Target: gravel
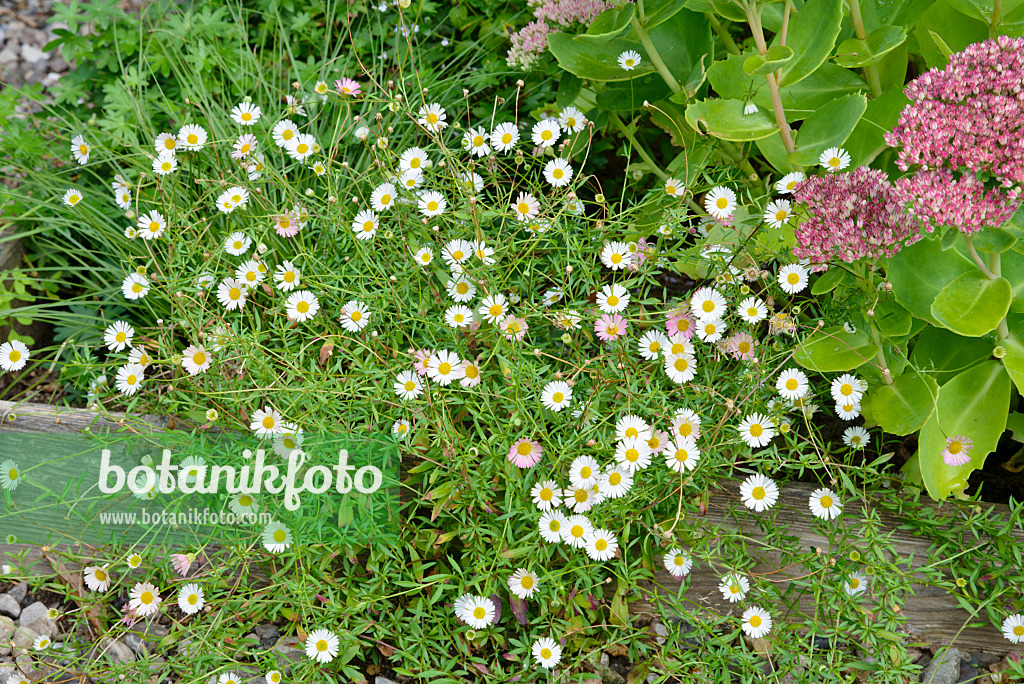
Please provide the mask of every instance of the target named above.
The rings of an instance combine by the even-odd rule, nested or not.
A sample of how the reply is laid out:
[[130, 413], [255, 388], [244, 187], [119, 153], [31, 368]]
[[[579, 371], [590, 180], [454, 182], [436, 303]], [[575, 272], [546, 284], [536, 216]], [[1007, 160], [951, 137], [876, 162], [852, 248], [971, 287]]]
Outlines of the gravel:
[[46, 23], [48, 18], [52, 16], [54, 0], [0, 0], [0, 83], [15, 86], [40, 82], [45, 89], [55, 86], [62, 75], [70, 71], [70, 67], [57, 50], [44, 53], [44, 47], [57, 37], [56, 30], [69, 28], [65, 22]]

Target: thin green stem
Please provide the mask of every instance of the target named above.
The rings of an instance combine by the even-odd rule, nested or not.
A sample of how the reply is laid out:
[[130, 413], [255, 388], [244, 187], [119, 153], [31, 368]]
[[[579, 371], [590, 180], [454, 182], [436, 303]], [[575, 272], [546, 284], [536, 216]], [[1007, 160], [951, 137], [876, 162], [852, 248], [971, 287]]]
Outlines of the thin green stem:
[[[993, 277], [997, 278], [1001, 277], [1001, 257], [1000, 253], [991, 253], [989, 256], [990, 271]], [[1004, 316], [997, 327], [997, 335], [998, 339], [1002, 340], [1009, 337], [1007, 318]]]
[[668, 174], [662, 170], [642, 145], [640, 145], [633, 134], [617, 115], [613, 114], [610, 116], [614, 121], [621, 132], [629, 141], [633, 149], [635, 149], [644, 162], [648, 164], [659, 178], [664, 181], [668, 179]]
[[881, 369], [881, 375], [884, 382], [888, 385], [893, 384], [892, 374], [887, 365], [884, 354], [884, 348], [876, 325], [873, 319], [869, 321], [869, 327], [872, 339], [877, 348], [876, 355], [877, 362]]
[[737, 55], [742, 53], [731, 36], [719, 20], [717, 16], [709, 12], [704, 14], [708, 20], [712, 28], [730, 54]]
[[[873, 96], [878, 97], [882, 94], [882, 90], [878, 71], [877, 64], [870, 64], [864, 67], [865, 75]], [[859, 40], [864, 40], [867, 34], [865, 28], [859, 4], [859, 0], [850, 0], [851, 13], [856, 34]]]
[[[976, 264], [986, 277], [991, 280], [995, 279], [999, 276], [991, 271], [986, 265], [976, 250], [970, 237], [965, 235], [965, 240], [971, 255]], [[997, 267], [998, 269], [998, 254], [995, 254], [996, 259]]]
[[[779, 86], [774, 73], [769, 73], [765, 75], [767, 82], [777, 126], [787, 153], [792, 154], [795, 150], [791, 130], [786, 119], [780, 93]], [[768, 50], [760, 20], [760, 12], [754, 3], [745, 2], [744, 7], [755, 42], [760, 54], [764, 55]]]
[[659, 74], [674, 93], [679, 93], [681, 89], [678, 83], [662, 59], [645, 28], [635, 16], [631, 20], [631, 24], [639, 37], [640, 41]]
[[992, 12], [989, 25], [989, 37], [991, 38], [995, 36], [995, 31], [1001, 20], [1001, 10], [1002, 0], [994, 0]]

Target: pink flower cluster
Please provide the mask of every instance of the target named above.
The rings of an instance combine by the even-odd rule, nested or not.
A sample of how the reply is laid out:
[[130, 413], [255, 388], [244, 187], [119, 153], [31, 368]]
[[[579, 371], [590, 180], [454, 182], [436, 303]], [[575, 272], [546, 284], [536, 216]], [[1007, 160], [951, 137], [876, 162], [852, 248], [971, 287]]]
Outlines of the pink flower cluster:
[[511, 35], [512, 47], [507, 54], [507, 64], [512, 67], [518, 67], [525, 70], [531, 68], [536, 61], [547, 49], [546, 37], [550, 32], [563, 28], [575, 27], [579, 24], [587, 25], [602, 12], [613, 5], [605, 0], [536, 0], [530, 3], [535, 6], [534, 13], [536, 20], [531, 22], [515, 33]]
[[796, 244], [792, 252], [799, 258], [808, 258], [814, 265], [822, 265], [835, 258], [848, 263], [866, 257], [874, 259], [891, 256], [903, 247], [921, 239], [915, 225], [885, 173], [879, 170], [860, 167], [849, 173], [820, 174], [800, 183], [794, 191], [794, 200], [807, 204], [810, 216], [799, 223], [795, 230]]
[[[937, 225], [956, 225], [963, 233], [972, 233], [987, 225], [999, 225], [1018, 207], [1020, 186], [1024, 178], [1024, 38], [1003, 37], [972, 45], [951, 56], [945, 70], [932, 69], [909, 84], [904, 91], [912, 103], [902, 111], [898, 124], [885, 138], [889, 146], [901, 146], [897, 164], [905, 171], [913, 167], [920, 169], [915, 175], [897, 182], [896, 189], [901, 201], [915, 203], [915, 213], [930, 223], [929, 231]], [[985, 190], [984, 181], [988, 181], [997, 191]]]

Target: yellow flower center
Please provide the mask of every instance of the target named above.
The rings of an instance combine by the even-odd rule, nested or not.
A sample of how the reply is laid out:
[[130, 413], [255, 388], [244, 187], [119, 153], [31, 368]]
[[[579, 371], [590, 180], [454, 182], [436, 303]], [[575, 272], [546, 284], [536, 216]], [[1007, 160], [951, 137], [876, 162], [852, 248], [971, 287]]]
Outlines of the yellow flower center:
[[421, 160], [418, 158], [413, 158], [410, 162], [410, 167], [416, 169], [414, 168], [419, 168], [421, 164]]
[[520, 581], [521, 586], [525, 589], [531, 589], [534, 585], [534, 581], [531, 575], [524, 575]]
[[488, 308], [489, 313], [493, 318], [501, 314], [503, 310], [502, 305], [495, 304]]
[[557, 392], [552, 395], [552, 401], [557, 404], [562, 402], [564, 398], [564, 394], [561, 392]]
[[784, 210], [780, 210], [776, 212], [775, 216], [776, 220], [781, 222], [785, 220], [787, 216], [787, 212]]
[[680, 463], [685, 463], [688, 459], [688, 450], [680, 448], [676, 450], [675, 455], [675, 459]]
[[452, 370], [452, 365], [446, 362], [442, 362], [438, 367], [438, 372], [442, 375], [448, 375]]
[[553, 497], [553, 491], [548, 488], [543, 488], [540, 493], [539, 498], [543, 501], [550, 501]]
[[362, 312], [358, 310], [354, 310], [350, 315], [350, 319], [355, 322], [360, 321], [362, 316]]
[[607, 549], [608, 545], [607, 541], [603, 539], [598, 539], [595, 544], [595, 548], [599, 551], [603, 551]]
[[619, 299], [617, 296], [612, 295], [607, 298], [607, 304], [613, 307], [618, 305]]
[[372, 232], [374, 229], [374, 222], [371, 220], [369, 220], [364, 222], [363, 226], [364, 232]]
[[482, 607], [478, 606], [473, 610], [473, 617], [479, 620], [484, 618], [486, 614], [486, 610]]
[[858, 578], [854, 577], [849, 580], [850, 588], [854, 589], [858, 588], [860, 584], [860, 580]]
[[137, 383], [137, 376], [134, 374], [130, 374], [126, 379], [126, 383], [130, 386], [131, 386]]
[[94, 574], [96, 580], [100, 582], [105, 582], [107, 579], [107, 574], [101, 569], [97, 569]]
[[272, 429], [275, 425], [275, 419], [271, 416], [267, 416], [262, 419], [262, 424], [265, 429]]
[[141, 604], [147, 605], [153, 602], [153, 595], [150, 591], [146, 591], [141, 594], [140, 598]]
[[381, 205], [385, 206], [391, 203], [391, 195], [389, 194], [383, 194], [380, 200]]
[[18, 477], [18, 471], [13, 468], [8, 471], [8, 476], [10, 480], [16, 480]]
[[483, 145], [483, 137], [479, 135], [477, 135], [473, 138], [472, 142], [473, 146], [479, 147], [479, 146]]
[[746, 354], [751, 351], [751, 346], [747, 341], [743, 341], [737, 344], [737, 349], [740, 354]]
[[278, 543], [284, 543], [286, 536], [284, 530], [279, 529], [274, 531], [273, 536], [273, 540]]
[[820, 500], [820, 504], [822, 508], [829, 508], [833, 505], [833, 501], [831, 497], [827, 496], [822, 496]]
[[198, 137], [195, 133], [191, 133], [187, 135], [187, 140], [189, 144], [193, 144], [193, 145], [198, 143]]
[[582, 538], [584, 532], [584, 528], [579, 525], [574, 525], [570, 531], [571, 536], [575, 538]]
[[188, 596], [188, 603], [191, 605], [196, 605], [198, 601], [198, 597], [197, 595], [193, 593]]
[[[300, 154], [305, 154], [309, 151], [309, 147], [306, 143], [301, 143], [297, 146], [296, 151]], [[247, 152], [249, 147], [247, 144], [242, 151]]]
[[428, 211], [436, 211], [438, 207], [438, 203], [436, 201], [432, 200], [428, 202], [427, 207]]
[[206, 362], [206, 358], [204, 352], [196, 352], [193, 356], [193, 364], [201, 366]]
[[763, 427], [759, 424], [753, 424], [749, 430], [751, 435], [755, 437], [760, 437], [764, 431]]
[[751, 494], [754, 499], [759, 501], [765, 498], [766, 492], [763, 487], [758, 486], [753, 489]]
[[528, 214], [530, 210], [529, 204], [525, 202], [520, 202], [517, 206], [517, 211], [524, 215]]
[[501, 139], [503, 144], [507, 145], [511, 143], [513, 136], [509, 133], [504, 133]]
[[797, 389], [799, 382], [794, 378], [790, 378], [786, 381], [785, 386], [788, 390], [792, 391]]
[[241, 119], [244, 121], [249, 121], [252, 119], [252, 115], [248, 112], [243, 112], [241, 115]]
[[138, 293], [142, 291], [143, 290], [143, 286], [141, 284], [137, 283], [133, 283], [131, 288], [133, 292], [134, 293]]
[[152, 232], [157, 232], [161, 229], [160, 228], [159, 222], [155, 221], [151, 221], [149, 224], [148, 229]]
[[544, 130], [541, 134], [541, 139], [545, 141], [551, 140], [553, 136], [553, 133], [549, 130]]
[[787, 281], [790, 285], [794, 285], [798, 283], [800, 279], [799, 275], [796, 273], [791, 273], [787, 275]]
[[552, 651], [547, 648], [542, 648], [540, 652], [541, 658], [546, 661], [552, 657]]
[[557, 168], [552, 172], [552, 176], [556, 179], [560, 179], [563, 178], [564, 174], [563, 170], [559, 168]]
[[716, 206], [720, 209], [724, 209], [728, 206], [728, 201], [725, 197], [721, 197], [716, 200]]
[[[461, 282], [456, 285], [456, 292], [463, 295], [468, 293], [469, 288], [469, 284], [465, 282]], [[429, 261], [429, 257], [427, 260]]]
[[292, 139], [294, 136], [294, 132], [290, 129], [285, 129], [282, 133], [282, 139], [287, 140], [285, 141]]
[[295, 277], [294, 273], [291, 271], [286, 271], [283, 277], [284, 282], [290, 283], [294, 281]]
[[687, 359], [683, 358], [675, 359], [674, 365], [675, 369], [680, 372], [686, 371], [688, 367], [688, 363]]
[[229, 291], [229, 299], [237, 301], [241, 296], [241, 292], [239, 288], [232, 287]]
[[318, 652], [322, 652], [328, 650], [328, 645], [327, 640], [321, 639], [316, 642], [316, 648]]
[[300, 301], [296, 307], [297, 312], [302, 313], [307, 313], [309, 309], [309, 304], [304, 301]]
[[410, 392], [414, 390], [416, 385], [414, 381], [409, 380], [404, 384], [404, 388], [406, 392]]
[[756, 628], [760, 626], [762, 622], [761, 616], [754, 615], [750, 617], [749, 623], [752, 627]]
[[626, 450], [625, 455], [626, 460], [630, 462], [637, 462], [639, 458], [639, 450], [632, 448]]
[[517, 454], [524, 456], [530, 454], [532, 450], [532, 445], [527, 442], [521, 442], [517, 447]]
[[426, 119], [429, 124], [436, 124], [438, 120], [438, 116], [435, 113], [431, 112], [432, 113], [428, 113]]
[[952, 441], [947, 447], [947, 451], [951, 454], [955, 455], [960, 453], [963, 449], [963, 445], [958, 441]]
[[465, 373], [467, 378], [471, 379], [475, 379], [479, 374], [478, 368], [474, 365], [470, 365], [466, 367]]

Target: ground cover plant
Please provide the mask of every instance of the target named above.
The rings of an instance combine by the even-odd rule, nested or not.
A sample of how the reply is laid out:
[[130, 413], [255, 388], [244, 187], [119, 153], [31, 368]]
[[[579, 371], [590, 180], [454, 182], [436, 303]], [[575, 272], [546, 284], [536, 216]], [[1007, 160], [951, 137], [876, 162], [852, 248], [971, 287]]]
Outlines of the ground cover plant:
[[[401, 507], [396, 541], [352, 545], [314, 537], [305, 513], [273, 495], [221, 497], [221, 507], [270, 519], [173, 547], [141, 544], [75, 551], [46, 545], [44, 556], [84, 568], [41, 577], [18, 559], [3, 570], [67, 594], [60, 647], [42, 633], [10, 678], [20, 682], [25, 664], [112, 679], [152, 665], [172, 681], [363, 679], [381, 671], [413, 680], [580, 681], [602, 674], [601, 652], [629, 663], [628, 681], [912, 681], [921, 675], [903, 606], [921, 584], [951, 592], [977, 623], [995, 625], [1012, 645], [1024, 643], [1019, 491], [1008, 496], [1009, 519], [990, 515], [975, 486], [988, 458], [1019, 472], [1024, 363], [1019, 131], [1024, 52], [1014, 5], [923, 3], [579, 3], [451, 10], [404, 0], [396, 5], [296, 8], [269, 2], [258, 9], [156, 6], [162, 13], [131, 20], [97, 4], [97, 40], [66, 39], [84, 67], [109, 79], [88, 116], [68, 106], [89, 89], [83, 77], [38, 118], [3, 121], [22, 138], [3, 147], [22, 172], [10, 224], [27, 244], [26, 277], [43, 300], [18, 312], [57, 323], [52, 344], [11, 336], [0, 348], [0, 364], [15, 380], [42, 363], [56, 367], [71, 396], [102, 411], [176, 416], [188, 436], [219, 432], [255, 437], [280, 464], [324, 434], [381, 435], [402, 454]], [[22, 510], [45, 490], [25, 464], [6, 456], [0, 465], [5, 510]], [[142, 631], [156, 644], [141, 664], [106, 663], [89, 654], [93, 641]], [[902, 557], [882, 513], [933, 542], [928, 561]], [[725, 608], [705, 606], [687, 593], [698, 570], [715, 573]], [[243, 466], [250, 456], [228, 453], [185, 463], [201, 480], [214, 466]], [[254, 643], [253, 625], [276, 622], [288, 645]], [[810, 549], [789, 526], [796, 516], [827, 544]], [[629, 611], [641, 598], [653, 606], [664, 632]], [[704, 519], [725, 491], [730, 525]], [[1019, 656], [1001, 664], [1003, 682], [1024, 676]], [[757, 569], [764, 553], [777, 557], [785, 579]], [[506, 43], [496, 16], [525, 25]], [[807, 482], [812, 486], [796, 508], [779, 503]], [[182, 505], [150, 486], [139, 497]], [[99, 56], [93, 44], [133, 45]]]

